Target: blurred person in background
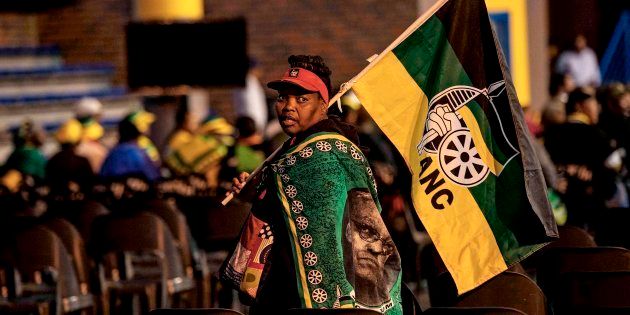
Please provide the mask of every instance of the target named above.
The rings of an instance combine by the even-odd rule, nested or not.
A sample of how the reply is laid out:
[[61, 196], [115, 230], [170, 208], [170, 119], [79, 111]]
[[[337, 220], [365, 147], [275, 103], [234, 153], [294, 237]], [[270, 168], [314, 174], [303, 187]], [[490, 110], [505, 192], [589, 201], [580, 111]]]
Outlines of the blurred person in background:
[[630, 163], [630, 90], [624, 85], [620, 83], [614, 83], [607, 87], [600, 90], [601, 100], [603, 107], [598, 125], [603, 131], [611, 146], [615, 150], [606, 161], [607, 167], [617, 172], [617, 193], [613, 198], [607, 201], [607, 207], [630, 207], [630, 202], [628, 192], [630, 181], [629, 169]]
[[129, 120], [136, 128], [140, 133], [140, 135], [137, 140], [139, 147], [143, 149], [154, 164], [155, 166], [159, 168], [161, 163], [160, 157], [160, 153], [155, 145], [149, 137], [151, 129], [151, 125], [155, 122], [155, 115], [151, 113], [144, 110], [138, 110], [129, 115]]
[[109, 153], [100, 170], [100, 175], [105, 178], [112, 179], [130, 177], [138, 177], [152, 182], [158, 179], [160, 175], [158, 167], [150, 157], [145, 148], [141, 146], [141, 140], [144, 136], [140, 130], [148, 130], [150, 125], [153, 120], [152, 114], [142, 111], [138, 111], [130, 114], [120, 121], [118, 128], [119, 138], [118, 143]]
[[99, 141], [104, 135], [104, 130], [100, 123], [102, 112], [102, 104], [97, 98], [85, 97], [78, 101], [75, 106], [75, 118], [81, 123], [83, 132], [82, 139], [76, 147], [75, 151], [77, 155], [85, 157], [89, 161], [94, 173], [98, 173], [108, 153], [108, 148]]
[[620, 83], [616, 83], [602, 90], [602, 102], [603, 106], [598, 125], [604, 132], [609, 140], [613, 148], [619, 149], [623, 149], [626, 160], [625, 166], [628, 167], [628, 156], [630, 153], [630, 91], [627, 87]]
[[250, 58], [249, 67], [244, 88], [236, 89], [233, 95], [233, 101], [235, 105], [235, 111], [238, 116], [246, 116], [251, 118], [255, 121], [256, 129], [262, 131], [266, 129], [268, 118], [268, 108], [265, 93], [262, 85], [260, 81], [262, 74], [262, 69], [260, 68], [256, 59]]
[[233, 163], [236, 170], [236, 175], [242, 172], [251, 172], [264, 162], [265, 158], [265, 154], [263, 150], [263, 137], [258, 131], [255, 123], [252, 118], [245, 116], [237, 117], [236, 124], [235, 123], [238, 135], [234, 149], [233, 157], [235, 161], [229, 164]]
[[573, 78], [568, 74], [552, 74], [549, 85], [549, 90], [550, 100], [543, 106], [542, 113], [542, 123], [543, 127], [561, 124], [566, 121], [566, 105], [568, 98], [568, 94], [575, 89], [575, 84]]
[[583, 89], [577, 89], [569, 95], [567, 106], [567, 123], [554, 126], [545, 131], [545, 145], [559, 172], [558, 188], [566, 204], [568, 213], [567, 224], [586, 227], [593, 216], [598, 210], [605, 208], [605, 201], [613, 196], [616, 190], [615, 181], [615, 173], [606, 167], [606, 162], [613, 150], [605, 136], [597, 126], [600, 111], [600, 107], [594, 95]]
[[22, 123], [19, 128], [13, 130], [13, 141], [14, 149], [2, 168], [8, 170], [13, 169], [18, 171], [24, 175], [31, 176], [37, 181], [45, 179], [45, 169], [47, 161], [40, 148], [43, 144], [45, 137], [45, 133], [40, 127], [35, 125], [34, 122], [29, 120]]
[[189, 142], [193, 139], [195, 131], [198, 127], [195, 122], [194, 115], [189, 110], [187, 104], [180, 104], [177, 109], [175, 116], [175, 126], [174, 130], [170, 133], [167, 139], [167, 146], [166, 150], [165, 157], [169, 155], [172, 152], [176, 150], [181, 146]]
[[210, 189], [215, 189], [219, 187], [220, 180], [219, 175], [223, 165], [224, 160], [228, 153], [229, 147], [233, 146], [235, 139], [234, 137], [235, 131], [234, 127], [223, 118], [213, 113], [211, 113], [201, 124], [189, 141], [178, 145], [176, 149], [168, 153], [165, 163], [175, 174], [182, 176], [193, 174], [199, 174], [204, 175]]
[[569, 74], [575, 81], [575, 85], [578, 87], [598, 87], [601, 83], [601, 77], [598, 60], [596, 54], [591, 48], [587, 46], [587, 41], [584, 35], [580, 34], [575, 37], [572, 49], [562, 52], [557, 60], [555, 72], [562, 74]]
[[52, 157], [48, 162], [46, 166], [46, 180], [50, 188], [50, 194], [53, 198], [68, 199], [82, 199], [79, 194], [90, 191], [94, 178], [94, 173], [88, 159], [75, 153], [77, 146], [81, 141], [84, 133], [82, 125], [77, 119], [71, 119], [62, 125], [56, 132], [55, 137], [62, 149]]

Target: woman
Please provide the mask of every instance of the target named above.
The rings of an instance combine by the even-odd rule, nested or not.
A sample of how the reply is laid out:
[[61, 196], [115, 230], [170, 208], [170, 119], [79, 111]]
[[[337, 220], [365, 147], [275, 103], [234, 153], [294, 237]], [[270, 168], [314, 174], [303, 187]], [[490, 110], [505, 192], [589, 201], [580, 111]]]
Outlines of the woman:
[[[257, 198], [252, 209], [252, 214], [260, 229], [244, 229], [237, 249], [227, 265], [224, 280], [242, 279], [240, 288], [254, 298], [253, 313], [268, 314], [294, 308], [342, 308], [357, 307], [373, 309], [386, 314], [401, 314], [400, 285], [400, 260], [398, 252], [380, 216], [380, 205], [376, 196], [376, 188], [371, 170], [363, 154], [356, 144], [358, 139], [356, 129], [327, 116], [327, 111], [330, 92], [330, 71], [320, 56], [290, 56], [289, 61], [290, 67], [281, 79], [269, 83], [268, 87], [279, 91], [275, 108], [284, 132], [291, 137], [263, 170], [256, 192]], [[234, 182], [233, 192], [240, 192], [249, 174], [243, 173]]]
[[144, 137], [141, 131], [148, 129], [148, 126], [143, 126], [145, 120], [138, 120], [138, 117], [149, 114], [143, 111], [132, 113], [125, 117], [118, 125], [119, 135], [119, 140], [117, 146], [112, 149], [104, 162], [100, 172], [101, 176], [108, 179], [135, 177], [143, 178], [151, 182], [157, 180], [160, 176], [159, 170], [142, 145], [141, 141]]
[[84, 133], [82, 125], [77, 119], [70, 119], [57, 130], [55, 137], [62, 149], [52, 157], [48, 162], [46, 166], [46, 175], [47, 181], [50, 187], [50, 196], [59, 200], [80, 198], [81, 192], [85, 193], [91, 190], [94, 178], [94, 174], [89, 161], [85, 157], [81, 156], [76, 153], [77, 146], [80, 142]]
[[31, 176], [36, 180], [43, 180], [45, 176], [45, 169], [47, 161], [40, 148], [43, 144], [45, 139], [45, 135], [42, 129], [29, 120], [22, 123], [19, 128], [14, 131], [13, 136], [13, 140], [14, 150], [6, 161], [3, 169], [8, 170], [13, 169], [19, 171], [22, 175]]

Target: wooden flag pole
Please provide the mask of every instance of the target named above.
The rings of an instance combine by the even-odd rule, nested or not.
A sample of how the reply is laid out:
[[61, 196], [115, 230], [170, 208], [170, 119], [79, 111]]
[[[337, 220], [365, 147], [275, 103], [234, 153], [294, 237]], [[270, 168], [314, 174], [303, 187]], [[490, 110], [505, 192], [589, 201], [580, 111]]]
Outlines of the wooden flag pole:
[[[244, 184], [245, 185], [260, 172], [266, 163], [270, 161], [277, 155], [280, 150], [282, 146], [281, 146], [275, 150], [270, 156], [253, 171], [252, 172], [246, 180]], [[223, 206], [227, 205], [235, 196], [234, 192], [232, 191], [231, 190], [221, 202]]]
[[[381, 60], [385, 55], [391, 51], [403, 41], [440, 9], [449, 0], [439, 0], [433, 5], [407, 28], [403, 33], [369, 63], [365, 68], [349, 81], [341, 85], [340, 90], [337, 94], [330, 99], [328, 106], [329, 107], [333, 105], [340, 99], [342, 95], [349, 91], [356, 82], [359, 79]], [[245, 185], [260, 172], [265, 164], [270, 161], [276, 156], [280, 149], [278, 148], [260, 165], [251, 173], [245, 183]], [[230, 191], [221, 203], [225, 206], [234, 198], [234, 192]]]
[[355, 83], [383, 58], [388, 53], [391, 51], [409, 36], [440, 9], [449, 0], [439, 0], [434, 4], [416, 20], [395, 40], [369, 63], [365, 68], [349, 81], [341, 85], [340, 90], [329, 102], [329, 106], [330, 106], [340, 99], [343, 94], [350, 90]]

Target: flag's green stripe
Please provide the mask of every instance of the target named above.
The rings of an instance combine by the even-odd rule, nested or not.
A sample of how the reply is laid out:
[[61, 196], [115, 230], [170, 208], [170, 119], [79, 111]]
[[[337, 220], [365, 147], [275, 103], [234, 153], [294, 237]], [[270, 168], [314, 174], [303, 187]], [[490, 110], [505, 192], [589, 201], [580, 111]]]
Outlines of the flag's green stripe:
[[[504, 79], [503, 73], [494, 39], [493, 33], [485, 5], [483, 0], [453, 0], [448, 2], [434, 15], [440, 20], [449, 44], [462, 67], [475, 87], [483, 88]], [[512, 123], [504, 123], [503, 128], [509, 140], [505, 141], [501, 137], [497, 142], [506, 154], [511, 155], [512, 149], [508, 143], [517, 143], [516, 133]], [[511, 110], [506, 92], [502, 92], [499, 97], [494, 99], [495, 104], [503, 105], [495, 107], [500, 117], [511, 117]], [[493, 130], [501, 127], [498, 120], [493, 117], [489, 119]], [[490, 109], [491, 104], [483, 98], [479, 104], [485, 108]], [[496, 116], [493, 108], [485, 113], [490, 116]]]
[[[500, 80], [504, 79], [503, 72], [508, 72], [499, 61], [500, 49], [496, 43], [484, 1], [456, 0], [450, 0], [435, 15], [441, 22], [450, 46], [453, 50], [465, 72], [476, 87], [483, 87]], [[510, 214], [509, 219], [502, 220], [515, 235], [521, 244], [531, 244], [540, 243], [546, 241], [539, 235], [548, 235], [544, 225], [534, 213], [523, 190], [508, 189], [505, 195], [500, 189], [505, 187], [502, 182], [497, 182], [498, 196], [514, 196], [510, 201], [520, 201], [518, 205], [513, 205], [509, 209], [502, 206], [502, 198], [497, 200], [497, 207], [500, 211], [502, 218], [509, 215], [503, 215], [504, 211]], [[512, 122], [512, 109], [514, 105], [518, 106], [518, 100], [514, 97], [508, 97], [507, 90], [494, 99], [495, 108], [499, 117], [503, 117], [503, 131], [514, 147], [518, 147], [518, 142], [515, 126]], [[519, 171], [512, 174], [507, 173], [500, 175], [500, 180], [505, 180], [513, 176], [523, 179], [518, 183], [518, 187], [524, 187], [524, 182], [521, 157], [517, 157], [510, 164], [516, 163], [520, 165], [511, 165], [511, 167], [519, 167]], [[510, 144], [501, 138], [498, 143], [506, 153], [512, 152], [510, 147], [505, 148], [505, 144]], [[493, 131], [499, 121], [494, 116], [489, 118]], [[520, 154], [530, 155], [535, 153], [528, 149]], [[485, 107], [489, 104], [482, 99], [480, 104]], [[537, 181], [540, 176], [536, 175], [530, 180]], [[505, 85], [513, 85], [510, 81]]]
[[[393, 51], [393, 52], [429, 99], [450, 86], [458, 84], [472, 86], [472, 82], [464, 70], [453, 50], [448, 43], [445, 32], [439, 19], [435, 16], [430, 19], [398, 46]], [[504, 163], [507, 159], [505, 154], [491, 133], [492, 129], [488, 128], [483, 134], [484, 140], [498, 162]], [[482, 107], [473, 101], [468, 106], [481, 126], [491, 126]], [[496, 138], [503, 135], [497, 133]]]
[[[392, 51], [430, 100], [437, 93], [451, 86], [458, 85], [472, 85], [471, 81], [459, 62], [457, 57], [447, 41], [445, 32], [439, 19], [434, 16]], [[496, 205], [510, 202], [497, 199], [511, 199], [519, 193], [517, 189], [522, 189], [523, 177], [522, 172], [510, 180], [517, 184], [509, 184], [500, 189], [506, 190], [503, 195], [496, 195], [497, 189], [497, 180], [491, 173], [485, 181], [474, 188], [471, 192], [493, 232], [506, 263], [511, 264], [515, 255], [513, 250], [518, 248], [518, 242], [513, 234], [502, 221], [503, 207], [500, 218]], [[481, 107], [472, 105], [470, 107], [484, 133], [486, 144], [493, 154], [501, 154], [496, 150], [500, 147], [495, 143], [491, 134], [490, 125]], [[514, 164], [518, 163], [508, 163], [508, 168]], [[514, 198], [515, 202], [521, 198]]]

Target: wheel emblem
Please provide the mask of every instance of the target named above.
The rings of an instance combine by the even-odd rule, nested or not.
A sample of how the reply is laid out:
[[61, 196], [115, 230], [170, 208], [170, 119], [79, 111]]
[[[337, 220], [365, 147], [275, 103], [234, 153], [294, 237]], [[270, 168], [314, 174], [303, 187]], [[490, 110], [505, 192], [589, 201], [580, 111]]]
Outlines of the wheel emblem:
[[318, 259], [316, 254], [310, 251], [306, 253], [304, 259], [305, 264], [310, 267], [315, 265], [316, 264]]
[[287, 174], [283, 174], [282, 173], [281, 178], [285, 183], [289, 181], [290, 179], [290, 178]]
[[353, 147], [351, 147], [350, 152], [351, 150], [351, 155], [354, 159], [359, 160], [363, 160], [363, 159], [360, 153]]
[[290, 155], [286, 160], [286, 164], [289, 165], [293, 165], [295, 164], [297, 159], [296, 156], [292, 155]]
[[326, 301], [327, 299], [327, 295], [326, 291], [320, 288], [316, 288], [312, 293], [312, 297], [314, 301], [318, 303], [322, 303]]
[[310, 270], [307, 277], [309, 282], [313, 285], [317, 285], [317, 284], [321, 283], [323, 277], [321, 272], [317, 270]]
[[300, 237], [300, 243], [303, 248], [308, 248], [312, 245], [313, 241], [313, 239], [311, 235], [309, 234], [304, 234], [304, 235]]
[[439, 150], [438, 148], [440, 165], [442, 170], [450, 180], [460, 185], [469, 187], [477, 185], [485, 179], [489, 173], [489, 169], [481, 158], [474, 144], [470, 131], [466, 129], [459, 129], [447, 134], [445, 138], [440, 145]]
[[299, 152], [299, 155], [303, 158], [309, 158], [313, 153], [313, 149], [311, 147], [307, 147], [305, 148]]
[[336, 146], [338, 150], [343, 151], [341, 152], [347, 153], [347, 145], [342, 142], [338, 140], [335, 143]]
[[316, 148], [321, 151], [326, 152], [331, 150], [332, 148], [331, 144], [325, 141], [318, 141], [316, 144]]
[[306, 217], [302, 216], [298, 216], [295, 221], [297, 226], [299, 230], [305, 230], [308, 226], [308, 221]]
[[292, 185], [288, 185], [285, 189], [285, 193], [286, 193], [288, 197], [293, 198], [295, 197], [297, 193], [297, 189]]
[[291, 208], [292, 211], [297, 214], [301, 213], [303, 210], [303, 204], [302, 202], [298, 200], [294, 200], [292, 203]]

